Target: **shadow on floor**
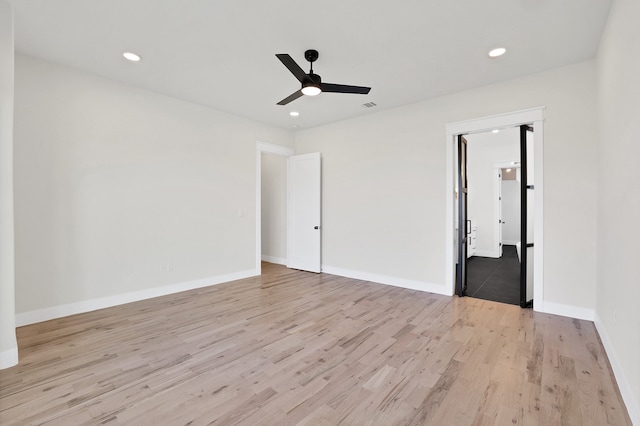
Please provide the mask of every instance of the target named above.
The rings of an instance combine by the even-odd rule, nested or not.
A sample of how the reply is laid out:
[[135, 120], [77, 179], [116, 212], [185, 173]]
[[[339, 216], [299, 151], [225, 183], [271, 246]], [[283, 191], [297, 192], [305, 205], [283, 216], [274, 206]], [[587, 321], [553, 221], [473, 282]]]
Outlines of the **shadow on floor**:
[[520, 263], [518, 259], [515, 246], [505, 245], [503, 248], [503, 256], [499, 259], [473, 256], [467, 260], [467, 288], [465, 295], [471, 297], [511, 304], [519, 305], [520, 299]]

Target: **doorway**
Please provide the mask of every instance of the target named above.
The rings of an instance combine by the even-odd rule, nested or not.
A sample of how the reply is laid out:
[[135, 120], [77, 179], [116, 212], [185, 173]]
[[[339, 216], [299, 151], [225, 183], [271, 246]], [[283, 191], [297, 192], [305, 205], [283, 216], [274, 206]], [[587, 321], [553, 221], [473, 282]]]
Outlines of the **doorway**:
[[286, 264], [286, 159], [294, 154], [294, 149], [283, 146], [261, 142], [256, 142], [256, 274], [261, 274], [261, 265], [263, 260], [271, 263]]
[[[467, 189], [465, 193], [467, 210], [466, 229], [468, 242], [467, 255], [462, 263], [458, 257], [458, 265], [466, 263], [466, 272], [467, 288], [462, 295], [516, 305], [520, 304], [520, 265], [517, 254], [516, 243], [519, 239], [520, 198], [510, 190], [519, 189], [518, 183], [520, 162], [519, 127], [513, 127], [466, 135], [466, 167]], [[503, 231], [510, 231], [515, 226], [516, 235], [507, 235], [512, 241], [505, 241]], [[511, 217], [506, 221], [505, 217], [516, 208], [518, 221]]]
[[533, 247], [526, 249], [537, 261], [528, 263], [532, 273], [523, 274], [531, 279], [526, 289], [533, 292], [534, 306], [541, 308], [544, 299], [543, 266], [543, 253], [544, 246], [542, 237], [544, 221], [543, 214], [543, 113], [544, 107], [458, 122], [446, 124], [446, 197], [447, 201], [446, 206], [446, 238], [445, 277], [451, 286], [451, 294], [455, 294], [458, 287], [457, 273], [459, 269], [457, 260], [460, 251], [458, 246], [459, 230], [456, 225], [459, 219], [457, 207], [458, 203], [456, 184], [458, 180], [458, 135], [471, 135], [497, 129], [501, 130], [520, 126], [524, 124], [530, 124], [535, 133], [535, 144], [528, 145], [529, 157], [534, 160], [532, 166], [536, 179], [535, 191], [530, 191], [528, 198], [531, 202], [531, 217], [535, 220], [536, 226], [531, 232], [536, 243]]
[[321, 269], [321, 153], [312, 153], [296, 156], [292, 148], [261, 142], [256, 142], [256, 275], [260, 275], [262, 270], [262, 261], [285, 265], [290, 268], [319, 273]]

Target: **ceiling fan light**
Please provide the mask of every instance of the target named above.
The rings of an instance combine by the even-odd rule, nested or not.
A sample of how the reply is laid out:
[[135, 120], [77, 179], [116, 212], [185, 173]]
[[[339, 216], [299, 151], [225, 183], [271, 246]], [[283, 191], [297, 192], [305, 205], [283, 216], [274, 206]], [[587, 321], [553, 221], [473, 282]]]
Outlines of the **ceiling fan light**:
[[314, 85], [307, 85], [302, 88], [302, 92], [304, 95], [311, 96], [315, 96], [322, 92], [321, 90], [318, 86]]

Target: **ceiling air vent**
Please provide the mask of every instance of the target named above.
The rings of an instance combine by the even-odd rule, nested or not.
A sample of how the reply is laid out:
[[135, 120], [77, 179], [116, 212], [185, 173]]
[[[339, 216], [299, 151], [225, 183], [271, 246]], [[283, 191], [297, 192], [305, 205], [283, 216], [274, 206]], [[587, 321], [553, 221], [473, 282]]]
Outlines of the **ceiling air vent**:
[[371, 108], [376, 106], [378, 105], [374, 102], [369, 102], [362, 104], [362, 107], [367, 108]]

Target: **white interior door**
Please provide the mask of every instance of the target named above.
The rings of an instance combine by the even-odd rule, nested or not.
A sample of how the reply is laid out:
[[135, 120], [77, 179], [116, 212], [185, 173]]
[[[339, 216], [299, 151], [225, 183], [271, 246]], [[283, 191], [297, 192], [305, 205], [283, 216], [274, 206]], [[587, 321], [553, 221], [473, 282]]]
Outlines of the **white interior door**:
[[307, 154], [288, 157], [287, 164], [287, 267], [318, 273], [321, 272], [321, 158], [320, 153]]

